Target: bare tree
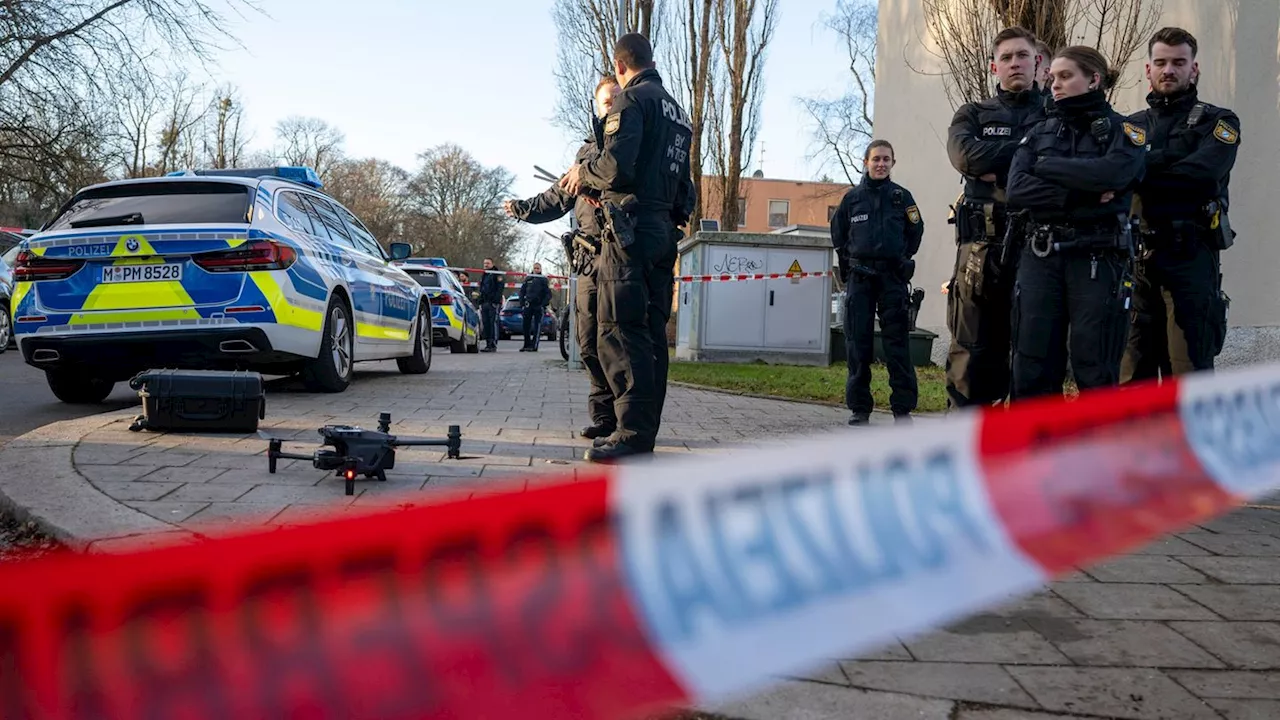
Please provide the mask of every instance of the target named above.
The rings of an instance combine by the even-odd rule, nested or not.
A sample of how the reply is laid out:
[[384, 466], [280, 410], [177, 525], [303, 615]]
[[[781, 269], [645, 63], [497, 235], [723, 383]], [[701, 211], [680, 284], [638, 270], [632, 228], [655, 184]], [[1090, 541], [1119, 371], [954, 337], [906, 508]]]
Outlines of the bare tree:
[[206, 109], [201, 103], [204, 87], [192, 83], [185, 72], [180, 72], [168, 79], [163, 88], [166, 106], [158, 136], [156, 172], [160, 174], [197, 165], [194, 146], [195, 131], [204, 121]]
[[801, 98], [799, 102], [814, 122], [814, 138], [817, 148], [811, 157], [821, 159], [823, 169], [835, 164], [849, 184], [856, 184], [862, 173], [863, 150], [872, 138], [875, 83], [875, 64], [878, 30], [878, 6], [866, 0], [837, 0], [836, 13], [822, 17], [823, 25], [841, 38], [845, 45], [849, 63], [850, 85], [844, 94], [836, 98]]
[[343, 133], [319, 118], [295, 116], [291, 116], [278, 122], [275, 129], [280, 145], [277, 153], [283, 163], [290, 165], [301, 165], [311, 167], [323, 179], [334, 165], [342, 159], [342, 147], [345, 141]]
[[160, 84], [155, 75], [143, 66], [130, 64], [125, 67], [115, 81], [122, 90], [117, 106], [118, 155], [123, 174], [127, 178], [145, 177], [149, 167], [149, 153], [154, 139], [152, 133], [163, 121], [161, 117], [165, 105]]
[[618, 37], [629, 32], [640, 32], [657, 47], [664, 0], [555, 0], [552, 13], [558, 36], [556, 78], [559, 95], [553, 117], [554, 124], [580, 137], [590, 132], [592, 90], [602, 76], [613, 73], [613, 46]]
[[1073, 43], [1093, 45], [1105, 54], [1114, 67], [1124, 68], [1156, 28], [1162, 8], [1160, 0], [922, 0], [927, 29], [943, 65], [946, 93], [953, 107], [987, 98], [991, 94], [990, 41], [1003, 27], [1020, 24], [1033, 32], [1054, 50]]
[[407, 214], [409, 175], [406, 171], [384, 160], [370, 158], [361, 160], [346, 160], [336, 163], [329, 171], [325, 180], [325, 190], [354, 213], [376, 238], [386, 245], [401, 238]]
[[759, 110], [763, 95], [763, 73], [767, 49], [778, 21], [778, 0], [723, 0], [723, 10], [717, 29], [717, 39], [725, 69], [724, 101], [722, 111], [727, 119], [721, 128], [725, 140], [718, 146], [724, 154], [718, 164], [722, 169], [723, 189], [721, 196], [720, 222], [722, 227], [734, 228], [738, 226], [740, 180], [744, 167], [749, 164], [759, 128]]
[[486, 256], [506, 263], [511, 260], [522, 235], [513, 220], [505, 217], [501, 202], [511, 196], [512, 174], [502, 167], [486, 167], [457, 145], [445, 144], [419, 154], [420, 166], [408, 183], [407, 201], [408, 213], [404, 238], [414, 246], [416, 253], [442, 256], [475, 268]]
[[719, 53], [714, 52], [714, 19], [721, 10], [724, 0], [686, 0], [672, 5], [673, 24], [680, 34], [677, 40], [665, 46], [666, 76], [671, 91], [686, 109], [691, 120], [692, 134], [690, 149], [691, 180], [698, 191], [692, 217], [695, 221], [704, 215], [702, 188], [703, 176], [704, 139], [708, 119], [709, 89], [713, 77], [717, 77], [723, 67], [719, 60]]
[[249, 140], [242, 129], [244, 118], [244, 108], [235, 88], [226, 85], [216, 91], [211, 100], [206, 116], [208, 120], [204, 140], [204, 153], [209, 161], [209, 165], [214, 168], [236, 168]]

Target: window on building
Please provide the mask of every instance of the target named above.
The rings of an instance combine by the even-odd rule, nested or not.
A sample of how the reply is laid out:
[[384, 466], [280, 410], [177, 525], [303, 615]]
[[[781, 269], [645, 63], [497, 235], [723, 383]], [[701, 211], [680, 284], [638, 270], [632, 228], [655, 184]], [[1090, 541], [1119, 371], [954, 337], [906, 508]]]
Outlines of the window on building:
[[777, 228], [789, 226], [789, 201], [785, 200], [770, 200], [768, 208], [768, 223], [770, 228]]
[[827, 222], [830, 223], [834, 217], [838, 209], [838, 206], [827, 206]]
[[739, 197], [737, 201], [738, 227], [745, 227], [747, 223], [746, 215], [747, 201], [745, 197]]

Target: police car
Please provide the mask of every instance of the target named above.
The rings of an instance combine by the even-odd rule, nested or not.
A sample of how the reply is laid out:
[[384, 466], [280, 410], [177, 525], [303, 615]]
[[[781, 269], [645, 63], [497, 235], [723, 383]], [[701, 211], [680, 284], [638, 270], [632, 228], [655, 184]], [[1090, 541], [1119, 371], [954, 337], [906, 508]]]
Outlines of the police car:
[[478, 353], [480, 340], [480, 317], [466, 290], [456, 276], [449, 270], [433, 263], [414, 262], [416, 257], [398, 265], [421, 285], [431, 307], [433, 327], [433, 341], [436, 346], [449, 345], [452, 353]]
[[282, 375], [300, 373], [309, 391], [341, 392], [352, 382], [354, 362], [396, 358], [401, 373], [427, 373], [432, 359], [431, 309], [420, 285], [392, 263], [409, 255], [409, 245], [393, 242], [389, 255], [351, 212], [319, 190], [322, 184], [311, 168], [279, 167], [255, 169], [182, 171], [166, 177], [115, 181], [78, 191], [39, 232], [24, 241], [16, 258], [13, 315], [19, 350], [27, 363], [45, 371], [51, 391], [66, 403], [102, 402], [116, 383], [148, 368], [224, 369], [241, 368]]

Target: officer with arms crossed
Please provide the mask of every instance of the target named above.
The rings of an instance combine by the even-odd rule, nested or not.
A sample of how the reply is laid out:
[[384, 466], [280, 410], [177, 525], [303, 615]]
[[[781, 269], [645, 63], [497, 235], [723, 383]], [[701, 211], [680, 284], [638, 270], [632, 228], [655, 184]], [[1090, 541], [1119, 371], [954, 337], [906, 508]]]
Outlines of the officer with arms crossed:
[[1197, 40], [1189, 32], [1173, 26], [1160, 29], [1149, 41], [1149, 60], [1145, 69], [1152, 90], [1147, 97], [1149, 108], [1134, 115], [1134, 121], [1147, 125], [1150, 147], [1145, 178], [1136, 190], [1135, 209], [1141, 220], [1141, 251], [1136, 269], [1143, 293], [1135, 298], [1135, 318], [1122, 373], [1124, 382], [1154, 378], [1163, 361], [1174, 374], [1212, 369], [1226, 337], [1226, 304], [1221, 288], [1219, 252], [1231, 246], [1235, 235], [1227, 221], [1229, 177], [1239, 151], [1241, 122], [1234, 112], [1201, 101], [1198, 96]]
[[[1035, 36], [1021, 27], [1011, 27], [998, 34], [993, 41], [991, 69], [999, 81], [995, 98], [962, 106], [956, 113], [949, 130], [948, 151], [952, 166], [964, 176], [964, 193], [954, 213], [958, 246], [957, 257], [948, 295], [948, 326], [952, 338], [946, 368], [948, 403], [953, 408], [1002, 402], [1009, 393], [1010, 323], [1014, 254], [1003, 249], [1007, 226], [1006, 190], [1010, 165], [1023, 134], [1044, 117], [1043, 97], [1035, 86], [1038, 59]], [[1039, 61], [1047, 66], [1049, 57]]]
[[859, 184], [847, 192], [831, 220], [831, 236], [835, 245], [846, 294], [845, 327], [848, 373], [846, 384], [846, 403], [852, 413], [849, 425], [868, 425], [873, 404], [870, 388], [875, 316], [879, 312], [883, 346], [891, 389], [890, 405], [897, 423], [909, 423], [918, 398], [917, 378], [909, 349], [908, 283], [914, 273], [914, 258], [923, 237], [923, 222], [911, 192], [888, 179], [896, 158], [890, 142], [875, 139], [868, 147], [863, 161], [867, 171]]
[[522, 320], [525, 345], [521, 348], [521, 352], [537, 352], [540, 344], [542, 322], [546, 308], [552, 298], [548, 279], [542, 273], [541, 263], [534, 263], [531, 273], [527, 275], [520, 288], [519, 295], [523, 315]]
[[[523, 221], [536, 224], [557, 220], [572, 210], [578, 226], [568, 239], [572, 244], [569, 250], [577, 277], [575, 305], [577, 339], [581, 357], [590, 379], [588, 411], [593, 424], [581, 430], [581, 437], [594, 439], [607, 437], [613, 433], [616, 425], [614, 398], [599, 361], [597, 349], [595, 262], [602, 242], [603, 220], [598, 202], [593, 202], [585, 195], [571, 195], [556, 183], [537, 197], [527, 200], [508, 200], [503, 205], [508, 215]], [[615, 77], [607, 76], [598, 83], [594, 96], [595, 116], [592, 123], [593, 137], [587, 139], [577, 152], [574, 163], [581, 163], [595, 157], [602, 142], [603, 128], [602, 120], [608, 113], [620, 88]]]
[[1076, 383], [1082, 391], [1117, 384], [1127, 330], [1132, 242], [1129, 230], [1129, 210], [1133, 188], [1143, 175], [1147, 141], [1145, 129], [1113, 111], [1105, 93], [1120, 76], [1097, 50], [1080, 45], [1059, 50], [1051, 66], [1055, 104], [1049, 118], [1031, 130], [1017, 150], [1010, 172], [1008, 195], [1009, 208], [1028, 210], [1025, 240], [1019, 263], [1014, 296], [1013, 400], [1063, 392], [1069, 344], [1071, 366]]
[[665, 371], [660, 386], [655, 352], [667, 350], [655, 347], [652, 319], [656, 294], [666, 288], [670, 300], [671, 271], [662, 264], [673, 258], [679, 202], [690, 197], [689, 149], [692, 133], [689, 118], [665, 89], [654, 65], [652, 46], [643, 35], [633, 33], [622, 36], [614, 46], [615, 70], [623, 88], [604, 123], [604, 142], [598, 157], [572, 167], [561, 180], [561, 186], [574, 195], [585, 187], [599, 191], [606, 220], [602, 252], [597, 264], [598, 309], [598, 353], [604, 373], [615, 395], [617, 429], [607, 442], [586, 452], [588, 462], [610, 462], [630, 455], [652, 453], [660, 420], [660, 387], [665, 387]]

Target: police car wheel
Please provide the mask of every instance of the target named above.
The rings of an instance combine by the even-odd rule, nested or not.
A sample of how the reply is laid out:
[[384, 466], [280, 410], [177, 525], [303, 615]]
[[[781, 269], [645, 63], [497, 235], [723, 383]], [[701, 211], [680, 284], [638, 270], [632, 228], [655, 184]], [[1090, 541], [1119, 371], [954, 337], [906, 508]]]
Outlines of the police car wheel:
[[304, 384], [308, 391], [332, 393], [344, 391], [349, 385], [353, 376], [354, 340], [354, 327], [349, 309], [339, 297], [330, 300], [323, 329], [323, 336], [318, 357], [308, 361], [303, 372]]
[[46, 379], [53, 394], [61, 401], [68, 404], [99, 404], [108, 397], [114, 388], [115, 382], [87, 375], [82, 368], [57, 368], [46, 370]]
[[12, 319], [8, 302], [0, 303], [0, 353], [4, 353], [7, 349], [13, 338], [12, 325]]
[[399, 371], [403, 374], [424, 374], [428, 372], [431, 366], [433, 345], [431, 320], [429, 311], [424, 307], [420, 307], [417, 320], [416, 339], [414, 354], [409, 357], [396, 358]]
[[466, 351], [469, 354], [477, 354], [480, 350], [480, 334], [478, 328], [473, 335], [474, 343], [468, 345]]

